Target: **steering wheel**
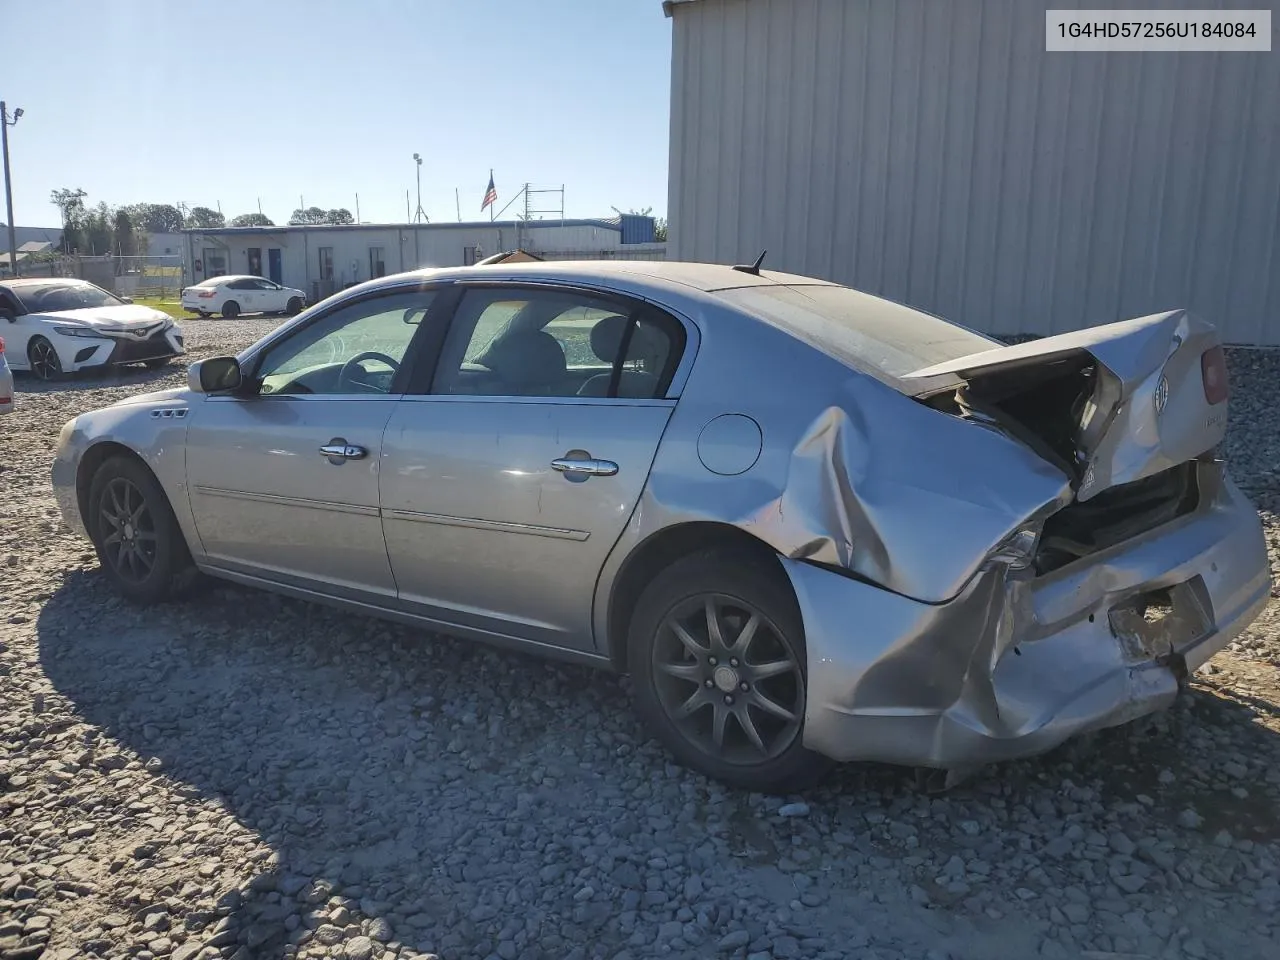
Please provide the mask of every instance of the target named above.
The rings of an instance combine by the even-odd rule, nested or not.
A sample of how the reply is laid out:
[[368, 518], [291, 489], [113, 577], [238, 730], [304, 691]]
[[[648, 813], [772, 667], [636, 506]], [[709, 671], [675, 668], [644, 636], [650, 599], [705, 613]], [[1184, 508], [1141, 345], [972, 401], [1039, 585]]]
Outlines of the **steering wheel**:
[[344, 363], [338, 374], [338, 384], [339, 388], [349, 384], [361, 386], [370, 389], [377, 389], [370, 384], [354, 378], [353, 374], [358, 370], [363, 372], [362, 363], [368, 360], [377, 360], [389, 366], [394, 374], [399, 371], [400, 363], [393, 358], [383, 353], [375, 351], [366, 351], [353, 356]]

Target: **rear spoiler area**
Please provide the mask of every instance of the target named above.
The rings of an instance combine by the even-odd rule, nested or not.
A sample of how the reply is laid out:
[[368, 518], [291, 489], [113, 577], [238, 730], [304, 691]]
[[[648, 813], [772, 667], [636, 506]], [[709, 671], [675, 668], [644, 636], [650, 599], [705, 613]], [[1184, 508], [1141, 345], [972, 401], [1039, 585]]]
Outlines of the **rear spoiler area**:
[[914, 371], [902, 379], [911, 395], [937, 410], [988, 425], [1019, 440], [1068, 475], [1078, 501], [1084, 501], [1112, 487], [1149, 477], [1212, 451], [1225, 437], [1229, 388], [1224, 353], [1215, 327], [1184, 310], [1174, 310], [982, 352]]

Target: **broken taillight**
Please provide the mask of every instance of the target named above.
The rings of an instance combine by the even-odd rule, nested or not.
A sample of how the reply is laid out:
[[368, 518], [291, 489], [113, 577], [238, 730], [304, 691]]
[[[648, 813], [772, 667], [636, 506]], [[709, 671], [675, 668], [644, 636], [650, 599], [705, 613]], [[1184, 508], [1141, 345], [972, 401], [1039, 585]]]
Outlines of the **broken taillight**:
[[1203, 384], [1206, 401], [1212, 406], [1227, 400], [1229, 388], [1224, 350], [1219, 344], [1202, 353], [1201, 362]]

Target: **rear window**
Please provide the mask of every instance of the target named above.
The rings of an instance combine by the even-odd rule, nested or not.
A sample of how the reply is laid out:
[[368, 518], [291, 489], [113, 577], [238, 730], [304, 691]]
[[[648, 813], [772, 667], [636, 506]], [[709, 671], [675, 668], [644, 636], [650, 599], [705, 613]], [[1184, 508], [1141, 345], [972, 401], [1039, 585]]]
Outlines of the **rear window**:
[[1002, 345], [970, 330], [891, 301], [836, 285], [760, 285], [722, 290], [716, 293], [741, 309], [760, 316], [795, 337], [852, 366], [897, 379], [923, 367], [983, 351]]

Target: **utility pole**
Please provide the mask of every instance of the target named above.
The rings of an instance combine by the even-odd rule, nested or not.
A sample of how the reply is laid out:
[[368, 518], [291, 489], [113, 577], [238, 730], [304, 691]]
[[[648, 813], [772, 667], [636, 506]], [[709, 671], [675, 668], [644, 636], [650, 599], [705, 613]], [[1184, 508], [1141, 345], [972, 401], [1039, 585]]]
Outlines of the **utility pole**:
[[417, 207], [413, 219], [415, 223], [428, 221], [421, 205], [421, 186], [420, 179], [422, 160], [420, 154], [415, 152], [413, 155], [416, 165], [417, 185]]
[[16, 124], [24, 112], [21, 108], [16, 108], [11, 122], [5, 101], [0, 101], [0, 139], [2, 146], [9, 245], [9, 263], [12, 276], [17, 277], [18, 273], [16, 234], [13, 211], [10, 165], [8, 143], [8, 128]]

